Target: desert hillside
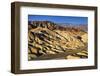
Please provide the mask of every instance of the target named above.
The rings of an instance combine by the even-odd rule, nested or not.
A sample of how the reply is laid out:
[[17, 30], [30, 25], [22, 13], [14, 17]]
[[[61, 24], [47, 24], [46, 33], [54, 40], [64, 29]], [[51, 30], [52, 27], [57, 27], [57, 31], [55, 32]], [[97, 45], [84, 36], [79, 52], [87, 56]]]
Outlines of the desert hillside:
[[28, 60], [36, 60], [53, 59], [66, 59], [87, 58], [88, 56], [87, 48], [88, 42], [88, 35], [86, 29], [84, 31], [84, 27], [80, 26], [81, 27], [73, 26], [75, 27], [71, 26], [61, 26], [58, 24], [48, 21], [29, 21], [28, 24]]

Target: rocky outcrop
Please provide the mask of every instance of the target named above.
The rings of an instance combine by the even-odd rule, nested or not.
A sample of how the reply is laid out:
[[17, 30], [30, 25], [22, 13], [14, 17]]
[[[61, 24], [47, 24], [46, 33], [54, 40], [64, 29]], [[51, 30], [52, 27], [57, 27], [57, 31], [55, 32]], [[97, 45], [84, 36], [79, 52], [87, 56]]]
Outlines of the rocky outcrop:
[[[58, 24], [48, 21], [30, 21], [28, 24], [28, 31], [29, 29], [28, 34], [28, 58], [29, 60], [42, 59], [55, 59], [59, 58], [57, 59], [63, 58], [68, 59], [72, 59], [73, 57], [78, 58], [86, 58], [88, 57], [87, 48], [87, 32], [80, 30], [77, 28], [77, 29], [73, 27], [69, 28], [71, 27], [67, 27], [59, 26]], [[62, 55], [59, 54], [64, 54]], [[84, 51], [86, 52], [83, 52]], [[58, 54], [60, 55], [57, 55]]]

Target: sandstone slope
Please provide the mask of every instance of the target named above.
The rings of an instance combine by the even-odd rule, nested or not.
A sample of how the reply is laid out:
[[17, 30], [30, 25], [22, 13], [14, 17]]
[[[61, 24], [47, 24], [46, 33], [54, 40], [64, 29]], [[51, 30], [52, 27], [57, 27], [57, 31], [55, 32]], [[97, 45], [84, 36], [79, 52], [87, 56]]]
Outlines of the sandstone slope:
[[35, 60], [54, 59], [66, 59], [87, 58], [88, 56], [87, 48], [88, 36], [87, 32], [81, 29], [74, 27], [69, 27], [61, 26], [52, 22], [48, 21], [30, 21], [28, 24], [28, 60], [33, 60], [37, 59]]

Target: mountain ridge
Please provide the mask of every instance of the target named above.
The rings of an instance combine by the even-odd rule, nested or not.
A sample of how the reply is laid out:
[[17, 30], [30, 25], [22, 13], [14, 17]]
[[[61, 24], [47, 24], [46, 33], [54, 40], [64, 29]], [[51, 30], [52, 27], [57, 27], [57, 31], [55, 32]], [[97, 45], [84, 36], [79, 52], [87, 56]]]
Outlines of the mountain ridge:
[[[72, 28], [76, 30], [78, 29], [78, 30], [81, 30], [87, 32], [88, 29], [87, 26], [84, 25], [71, 25], [69, 23], [66, 25], [63, 26], [63, 24], [58, 24], [58, 23], [55, 23], [51, 21], [30, 21], [28, 22], [28, 25], [31, 25], [37, 27], [40, 26], [40, 27], [47, 27], [49, 29], [49, 28], [53, 30], [53, 29], [58, 29], [59, 28], [59, 31], [60, 29], [69, 29]], [[52, 29], [53, 28], [53, 29]]]
[[[87, 41], [88, 41], [87, 38], [88, 35], [87, 32], [84, 31], [80, 29], [72, 27], [65, 27], [59, 26], [55, 23], [50, 21], [31, 21], [33, 22], [29, 22], [28, 25], [28, 50], [29, 50], [28, 52], [29, 60], [32, 60], [40, 58], [45, 55], [45, 57], [46, 57], [51, 54], [56, 55], [60, 53], [68, 53], [68, 50], [73, 50], [74, 53], [74, 50], [79, 50], [77, 49], [84, 48], [85, 48], [86, 55], [79, 55], [78, 58], [85, 58], [89, 57], [87, 55], [87, 47], [86, 49]], [[63, 58], [67, 58], [68, 60], [68, 56], [67, 56], [65, 57]], [[45, 59], [44, 56], [43, 59]], [[81, 50], [84, 51], [83, 49]], [[72, 54], [71, 56], [73, 56]], [[53, 59], [52, 57], [51, 59]], [[76, 54], [75, 55], [76, 57]]]

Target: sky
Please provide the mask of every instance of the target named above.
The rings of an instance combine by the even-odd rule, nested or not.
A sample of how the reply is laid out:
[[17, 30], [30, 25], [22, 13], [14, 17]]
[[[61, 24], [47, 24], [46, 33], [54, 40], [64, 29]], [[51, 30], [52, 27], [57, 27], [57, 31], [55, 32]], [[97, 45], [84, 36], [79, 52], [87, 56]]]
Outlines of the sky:
[[84, 24], [82, 25], [86, 24], [84, 25], [88, 24], [88, 17], [82, 17], [68, 16], [57, 16], [43, 15], [28, 15], [28, 21], [51, 21], [57, 23], [64, 23], [65, 25], [65, 23], [78, 24]]

